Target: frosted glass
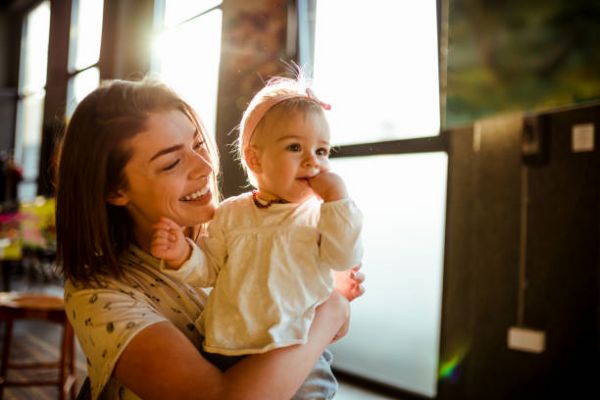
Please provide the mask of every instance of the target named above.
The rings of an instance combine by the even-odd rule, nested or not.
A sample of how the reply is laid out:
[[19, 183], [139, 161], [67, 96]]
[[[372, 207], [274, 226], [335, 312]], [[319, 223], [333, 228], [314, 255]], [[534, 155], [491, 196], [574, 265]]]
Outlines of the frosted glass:
[[69, 80], [67, 98], [67, 116], [70, 117], [81, 100], [96, 88], [99, 86], [100, 78], [99, 69], [95, 67], [86, 70], [79, 73]]
[[196, 16], [209, 9], [222, 3], [222, 0], [165, 0], [164, 21], [164, 25], [168, 27], [179, 23]]
[[73, 12], [71, 24], [70, 37], [69, 70], [72, 72], [83, 69], [97, 63], [99, 59], [101, 41], [104, 3], [103, 0], [75, 0], [73, 4]]
[[[221, 43], [221, 32], [222, 14], [221, 10], [214, 10], [206, 14], [174, 28], [166, 30], [154, 41], [154, 53], [158, 64], [156, 74], [165, 82], [173, 88], [191, 104], [198, 113], [209, 132], [215, 132], [216, 109]], [[182, 43], [193, 43], [193, 52], [189, 46], [182, 46]]]
[[43, 90], [39, 92], [23, 98], [18, 104], [17, 113], [17, 120], [14, 157], [16, 162], [23, 167], [24, 178], [36, 178], [38, 174], [39, 150], [40, 146], [43, 121], [43, 113], [45, 94]]
[[352, 303], [351, 329], [347, 337], [331, 347], [335, 356], [335, 367], [376, 381], [431, 397], [436, 396], [441, 313], [447, 170], [447, 154], [443, 152], [419, 154], [374, 156], [333, 159], [333, 169], [345, 178], [351, 196], [364, 213], [363, 239], [365, 250], [363, 269], [366, 275], [366, 294]]
[[23, 38], [21, 46], [20, 82], [19, 87], [21, 94], [27, 94], [38, 91], [44, 88], [46, 83], [47, 65], [49, 36], [50, 16], [50, 1], [44, 1], [26, 15], [23, 27]]
[[373, 0], [367, 2], [356, 0], [329, 0], [317, 2], [315, 33], [314, 70], [314, 92], [333, 106], [328, 116], [336, 139], [335, 144], [362, 143], [439, 135], [440, 124], [437, 29], [436, 0], [408, 1]]

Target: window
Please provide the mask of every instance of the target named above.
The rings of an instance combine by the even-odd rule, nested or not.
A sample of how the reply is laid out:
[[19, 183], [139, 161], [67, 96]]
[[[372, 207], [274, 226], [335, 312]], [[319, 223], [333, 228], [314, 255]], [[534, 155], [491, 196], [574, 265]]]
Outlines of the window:
[[67, 117], [71, 116], [79, 102], [99, 85], [100, 75], [98, 65], [100, 50], [102, 31], [103, 10], [104, 4], [103, 0], [73, 0], [71, 14], [71, 26], [69, 44], [69, 53], [68, 68], [69, 78], [67, 90]]
[[33, 199], [37, 192], [37, 183], [43, 120], [47, 66], [50, 17], [50, 2], [45, 0], [27, 14], [23, 23], [20, 56], [17, 115], [14, 155], [15, 160], [23, 169], [23, 179], [18, 189], [18, 198], [24, 200]]
[[153, 46], [152, 72], [174, 89], [191, 104], [198, 113], [209, 132], [215, 132], [216, 118], [216, 109], [221, 43], [221, 27], [222, 21], [221, 0], [213, 0], [192, 1], [185, 0], [165, 0], [157, 2], [155, 18], [157, 22], [156, 35]]
[[316, 1], [315, 35], [313, 58], [314, 82], [320, 96], [335, 105], [329, 116], [330, 123], [339, 144], [347, 144], [393, 140], [437, 135], [440, 128], [436, 9], [436, 1], [420, 1], [409, 4], [387, 0], [375, 0], [367, 3], [356, 0]]
[[448, 160], [444, 138], [440, 133], [440, 116], [436, 0], [405, 2], [390, 0], [359, 1], [355, 0], [299, 0], [299, 63], [313, 74], [314, 92], [333, 107], [328, 113], [333, 143], [339, 145], [331, 166], [345, 178], [350, 193], [365, 216], [363, 235], [365, 250], [363, 266], [368, 276], [367, 294], [353, 305], [352, 328], [346, 338], [333, 346], [335, 368], [429, 397], [435, 397], [437, 389], [445, 224], [447, 166]]

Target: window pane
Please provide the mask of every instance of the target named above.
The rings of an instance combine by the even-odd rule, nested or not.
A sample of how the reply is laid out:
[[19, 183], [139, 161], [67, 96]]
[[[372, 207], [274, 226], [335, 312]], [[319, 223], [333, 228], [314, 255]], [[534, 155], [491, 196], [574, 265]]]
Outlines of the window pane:
[[408, 1], [374, 0], [367, 2], [354, 0], [317, 1], [315, 35], [314, 68], [314, 91], [326, 102], [331, 103], [330, 121], [332, 129], [340, 144], [373, 142], [438, 135], [440, 126], [436, 0]]
[[363, 240], [365, 248], [363, 269], [367, 276], [366, 294], [352, 305], [351, 329], [347, 337], [333, 346], [334, 364], [337, 368], [393, 386], [432, 397], [436, 395], [441, 309], [447, 165], [447, 154], [442, 152], [420, 154], [375, 156], [332, 159], [332, 167], [347, 179], [348, 190], [364, 214]]
[[72, 8], [70, 39], [69, 62], [69, 70], [72, 72], [83, 69], [98, 62], [101, 42], [103, 11], [103, 0], [74, 0]]
[[222, 0], [165, 0], [164, 22], [165, 26], [169, 27], [184, 21], [197, 15], [209, 9], [222, 3]]
[[69, 80], [67, 98], [67, 116], [70, 117], [78, 104], [85, 96], [98, 87], [100, 78], [98, 68], [94, 67], [79, 73]]
[[[154, 50], [159, 66], [157, 72], [161, 79], [172, 87], [185, 98], [197, 111], [209, 132], [215, 132], [216, 105], [221, 41], [221, 26], [222, 14], [221, 10], [215, 10], [177, 27], [166, 31], [157, 38], [154, 45]], [[182, 46], [181, 43], [193, 43], [193, 51], [187, 46]]]
[[44, 1], [26, 16], [23, 27], [23, 39], [21, 45], [21, 60], [19, 90], [21, 94], [31, 93], [43, 89], [46, 83], [50, 14], [50, 5], [49, 1]]
[[[25, 97], [19, 101], [17, 108], [17, 121], [14, 154], [15, 162], [23, 168], [23, 176], [25, 180], [36, 180], [38, 175], [40, 146], [43, 120], [43, 111], [45, 95], [45, 91], [42, 91]], [[38, 185], [32, 182], [26, 185], [22, 183], [19, 188], [19, 199], [24, 199], [21, 196], [21, 186], [29, 186], [27, 193], [32, 192], [34, 196]]]

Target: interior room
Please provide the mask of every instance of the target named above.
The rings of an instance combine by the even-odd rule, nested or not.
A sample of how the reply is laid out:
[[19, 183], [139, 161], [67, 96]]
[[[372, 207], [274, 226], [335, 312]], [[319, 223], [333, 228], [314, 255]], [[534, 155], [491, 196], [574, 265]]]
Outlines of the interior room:
[[[331, 168], [345, 180], [349, 193], [364, 215], [362, 270], [365, 293], [352, 302], [349, 334], [329, 347], [334, 357], [332, 368], [340, 384], [335, 400], [376, 399], [498, 400], [503, 399], [599, 399], [600, 391], [600, 153], [596, 148], [600, 119], [600, 1], [552, 0], [537, 2], [514, 0], [366, 0], [5, 0], [0, 3], [0, 251], [2, 278], [0, 308], [4, 329], [0, 387], [8, 399], [49, 399], [78, 393], [86, 377], [86, 358], [78, 341], [70, 342], [64, 310], [23, 315], [13, 322], [1, 297], [17, 293], [44, 293], [62, 298], [64, 279], [56, 265], [55, 192], [56, 148], [78, 104], [105, 80], [139, 80], [149, 75], [168, 84], [198, 112], [204, 127], [214, 141], [220, 157], [219, 186], [223, 200], [250, 190], [235, 150], [241, 116], [254, 94], [272, 77], [293, 74], [297, 65], [311, 78], [313, 91], [332, 108], [326, 112], [331, 132]], [[11, 363], [47, 361], [60, 356], [72, 345], [75, 349], [61, 365], [67, 369], [53, 385], [57, 371], [11, 369]]]

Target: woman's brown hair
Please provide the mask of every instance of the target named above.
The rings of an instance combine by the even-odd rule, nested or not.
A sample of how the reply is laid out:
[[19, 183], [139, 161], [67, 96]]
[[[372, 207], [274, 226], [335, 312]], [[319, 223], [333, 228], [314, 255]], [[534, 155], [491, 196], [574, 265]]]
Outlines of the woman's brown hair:
[[167, 86], [155, 80], [145, 79], [137, 82], [119, 80], [106, 82], [81, 101], [68, 124], [65, 134], [57, 147], [56, 201], [57, 261], [67, 279], [84, 284], [96, 281], [103, 275], [118, 277], [121, 271], [118, 262], [118, 255], [132, 243], [132, 221], [125, 207], [111, 205], [107, 201], [108, 195], [128, 186], [124, 173], [124, 168], [132, 154], [124, 144], [144, 129], [150, 113], [174, 110], [182, 111], [200, 131], [209, 145], [213, 167], [212, 187], [213, 193], [217, 193], [216, 180], [218, 165], [217, 154], [194, 110], [179, 96]]

